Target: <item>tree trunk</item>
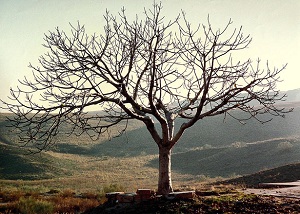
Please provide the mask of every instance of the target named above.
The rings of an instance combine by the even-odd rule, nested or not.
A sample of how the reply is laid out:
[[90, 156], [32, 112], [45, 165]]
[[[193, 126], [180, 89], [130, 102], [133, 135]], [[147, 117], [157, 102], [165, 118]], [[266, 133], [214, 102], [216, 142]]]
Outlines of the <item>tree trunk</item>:
[[159, 146], [159, 173], [158, 190], [158, 194], [165, 195], [170, 194], [168, 193], [173, 192], [171, 177], [171, 148], [161, 146], [160, 148]]

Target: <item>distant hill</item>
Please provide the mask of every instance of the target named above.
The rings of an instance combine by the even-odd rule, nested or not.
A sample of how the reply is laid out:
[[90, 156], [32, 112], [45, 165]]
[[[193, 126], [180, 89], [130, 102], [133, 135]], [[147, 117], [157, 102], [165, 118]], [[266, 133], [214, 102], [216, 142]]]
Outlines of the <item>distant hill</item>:
[[[254, 173], [261, 170], [270, 169], [292, 163], [300, 162], [300, 139], [283, 139], [275, 139], [260, 143], [254, 144], [236, 145], [235, 144], [230, 147], [222, 148], [210, 148], [199, 150], [194, 150], [186, 152], [173, 154], [172, 159], [172, 169], [182, 174], [191, 174], [196, 176], [213, 177], [233, 177], [239, 175], [245, 175]], [[150, 165], [154, 167], [158, 164], [158, 159], [151, 161]], [[285, 147], [280, 145], [284, 145], [287, 141], [291, 147]], [[299, 178], [300, 180], [300, 173]]]
[[283, 92], [281, 93], [285, 93], [287, 96], [286, 100], [288, 101], [286, 102], [300, 102], [300, 88], [296, 89], [290, 90], [289, 91]]
[[270, 183], [287, 182], [291, 182], [299, 180], [300, 172], [300, 163], [296, 163], [294, 164], [290, 164], [271, 169], [267, 170], [265, 170], [252, 174], [220, 182], [217, 183], [226, 184], [242, 185], [248, 187], [257, 187], [261, 183]]
[[[261, 124], [257, 121], [253, 119], [249, 120], [244, 126], [234, 119], [227, 116], [224, 121], [224, 115], [217, 116], [203, 119], [185, 132], [183, 136], [173, 150], [172, 163], [172, 169], [178, 173], [196, 176], [202, 176], [215, 177], [221, 176], [226, 177], [231, 176], [251, 174], [262, 170], [300, 162], [300, 101], [300, 89], [290, 91], [286, 92], [288, 96], [288, 102], [279, 104], [285, 107], [295, 107], [294, 112], [287, 114], [285, 118], [276, 117], [269, 123]], [[58, 143], [53, 151], [65, 154], [73, 154], [96, 157], [107, 157], [111, 158], [130, 157], [135, 157], [149, 155], [158, 154], [158, 150], [156, 145], [145, 127], [140, 123], [132, 122], [129, 126], [129, 130], [120, 137], [109, 140], [102, 138], [98, 142], [93, 142], [86, 136], [61, 136]], [[4, 114], [0, 114], [0, 178], [19, 179], [26, 179], [51, 177], [60, 173], [59, 167], [65, 163], [57, 164], [55, 158], [43, 153], [39, 156], [29, 157], [23, 155], [23, 151], [16, 144], [17, 137], [6, 128], [7, 123], [4, 119]], [[154, 159], [146, 165], [157, 169], [158, 164], [158, 160]], [[184, 120], [178, 120], [175, 125], [179, 127]], [[241, 111], [235, 111], [235, 114], [241, 115]], [[268, 116], [261, 115], [263, 119], [267, 119]], [[66, 128], [62, 127], [63, 132]]]
[[[291, 136], [298, 136], [300, 133], [300, 108], [296, 108], [294, 112], [290, 113], [284, 118], [274, 118], [270, 123], [261, 124], [257, 121], [253, 119], [248, 121], [246, 125], [242, 125], [237, 121], [229, 117], [224, 120], [223, 115], [204, 119], [196, 124], [185, 132], [182, 138], [174, 148], [173, 153], [185, 152], [203, 147], [227, 147], [236, 142], [248, 143], [283, 137], [287, 138]], [[122, 136], [96, 144], [89, 149], [83, 151], [87, 154], [92, 155], [125, 156], [140, 155], [141, 153], [148, 154], [157, 154], [157, 147], [150, 135], [145, 127], [142, 127], [128, 132]], [[82, 152], [81, 150], [73, 148], [73, 152], [78, 153]], [[182, 121], [178, 120], [176, 124], [177, 127], [181, 125]]]
[[[300, 161], [300, 108], [296, 107], [294, 112], [290, 113], [284, 118], [274, 118], [270, 123], [262, 124], [255, 120], [250, 120], [247, 124], [242, 125], [234, 119], [229, 117], [224, 121], [222, 116], [207, 118], [200, 122], [190, 129], [185, 132], [183, 137], [173, 149], [172, 162], [172, 169], [182, 174], [190, 174], [196, 176], [218, 177], [219, 176], [225, 177], [250, 174], [264, 169], [268, 169]], [[96, 144], [89, 148], [72, 145], [61, 144], [57, 147], [63, 152], [96, 156], [123, 157], [127, 157], [151, 154], [157, 154], [158, 150], [145, 126], [128, 132], [124, 135], [118, 138]], [[156, 168], [158, 167], [158, 161], [156, 158], [147, 165]]]
[[26, 180], [31, 180], [51, 178], [57, 175], [62, 175], [63, 173], [61, 169], [59, 169], [59, 165], [54, 158], [49, 155], [42, 153], [38, 155], [24, 155], [24, 151], [20, 148], [15, 146], [0, 143], [0, 179], [8, 179], [15, 180], [19, 179]]

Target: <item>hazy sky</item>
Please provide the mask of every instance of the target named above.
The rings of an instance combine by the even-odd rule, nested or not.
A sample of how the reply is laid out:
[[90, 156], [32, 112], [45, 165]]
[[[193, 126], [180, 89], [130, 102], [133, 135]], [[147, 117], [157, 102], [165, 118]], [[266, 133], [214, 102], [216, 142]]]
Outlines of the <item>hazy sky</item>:
[[[0, 0], [0, 76], [1, 80], [0, 89], [0, 99], [5, 99], [9, 94], [9, 88], [15, 86], [18, 79], [23, 79], [24, 76], [30, 75], [31, 71], [28, 67], [29, 61], [36, 66], [38, 57], [47, 51], [42, 46], [44, 33], [54, 30], [56, 26], [68, 32], [70, 28], [69, 22], [74, 24], [78, 21], [86, 26], [87, 31], [91, 33], [101, 33], [103, 28], [104, 22], [103, 15], [107, 9], [116, 15], [124, 5], [128, 15], [142, 14], [144, 7], [150, 8], [154, 1], [150, 0], [31, 0]], [[253, 37], [253, 41], [247, 53], [249, 57], [255, 59], [259, 57], [264, 61], [269, 60], [270, 64], [279, 67], [285, 63], [288, 63], [288, 67], [281, 75], [284, 82], [279, 84], [280, 90], [286, 90], [300, 88], [299, 54], [300, 48], [300, 0], [255, 0], [163, 0], [163, 12], [167, 20], [174, 18], [180, 11], [181, 9], [185, 11], [189, 20], [196, 25], [199, 23], [206, 23], [207, 16], [209, 13], [212, 25], [218, 27], [223, 27], [231, 17], [235, 27], [243, 26], [244, 34], [249, 34]]]

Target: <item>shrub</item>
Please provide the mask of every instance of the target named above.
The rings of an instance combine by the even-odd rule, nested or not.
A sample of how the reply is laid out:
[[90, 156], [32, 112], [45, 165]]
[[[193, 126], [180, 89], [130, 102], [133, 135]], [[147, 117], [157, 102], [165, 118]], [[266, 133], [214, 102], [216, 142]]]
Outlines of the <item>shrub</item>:
[[104, 185], [101, 190], [99, 194], [99, 200], [102, 201], [102, 200], [105, 196], [106, 193], [113, 192], [123, 192], [125, 191], [125, 187], [119, 184], [110, 184], [108, 185]]
[[206, 149], [204, 150], [208, 149], [212, 149], [213, 147], [213, 146], [209, 144], [205, 144], [203, 147], [203, 149]]
[[17, 207], [20, 212], [26, 214], [37, 214], [35, 213], [44, 214], [49, 214], [53, 213], [54, 207], [52, 203], [35, 199], [32, 197], [27, 198], [21, 197], [18, 202]]
[[51, 194], [56, 194], [60, 193], [60, 191], [56, 189], [51, 189], [46, 193]]
[[64, 189], [66, 190], [62, 190], [64, 191], [60, 193], [61, 197], [72, 197], [76, 194], [75, 193], [73, 190], [69, 189]]
[[89, 209], [96, 207], [100, 205], [99, 201], [96, 199], [88, 199], [80, 198], [68, 197], [64, 197], [56, 196], [53, 201], [55, 202], [55, 213], [80, 213]]
[[96, 194], [90, 193], [86, 193], [75, 195], [74, 192], [69, 189], [65, 189], [67, 190], [64, 190], [59, 194], [54, 195], [48, 199], [54, 204], [54, 213], [81, 213], [92, 208], [96, 207], [100, 205], [100, 201], [98, 199], [98, 195]]
[[118, 184], [109, 184], [111, 185], [107, 185], [103, 186], [103, 192], [104, 194], [110, 192], [121, 192], [125, 191], [125, 189], [122, 185]]
[[293, 148], [293, 144], [289, 142], [285, 141], [286, 142], [280, 142], [277, 147], [280, 151], [281, 150], [287, 151]]
[[235, 142], [231, 144], [231, 147], [236, 148], [242, 148], [247, 146], [248, 145], [244, 142]]
[[18, 201], [20, 198], [25, 196], [25, 193], [24, 193], [20, 191], [1, 191], [0, 194], [0, 198], [2, 198], [2, 201], [5, 202], [9, 202]]

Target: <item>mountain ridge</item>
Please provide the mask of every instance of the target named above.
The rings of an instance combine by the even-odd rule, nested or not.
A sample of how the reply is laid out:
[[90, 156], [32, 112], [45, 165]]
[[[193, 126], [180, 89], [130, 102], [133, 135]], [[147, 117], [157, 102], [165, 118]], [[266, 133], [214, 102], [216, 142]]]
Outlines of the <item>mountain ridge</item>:
[[[261, 170], [269, 168], [278, 167], [282, 165], [300, 162], [300, 103], [298, 94], [300, 94], [300, 88], [287, 93], [292, 95], [290, 100], [283, 104], [287, 107], [294, 107], [294, 111], [286, 115], [286, 118], [276, 117], [270, 122], [265, 124], [261, 124], [255, 120], [249, 120], [246, 125], [242, 125], [234, 119], [229, 117], [225, 119], [222, 115], [201, 120], [193, 127], [187, 130], [180, 141], [173, 149], [172, 162], [172, 167], [174, 172], [182, 174], [187, 174], [196, 177], [206, 176], [207, 177], [228, 177], [236, 175], [244, 175], [254, 173]], [[85, 136], [77, 137], [73, 136], [67, 137], [62, 137], [56, 146], [53, 151], [63, 154], [77, 155], [89, 157], [109, 158], [121, 158], [136, 157], [156, 155], [158, 154], [157, 146], [144, 126], [132, 124], [132, 129], [128, 131], [121, 137], [89, 143], [89, 139]], [[51, 164], [55, 163], [56, 159], [47, 155], [40, 160], [49, 160], [46, 164], [42, 165], [38, 163], [38, 157], [33, 161], [21, 154], [22, 150], [15, 145], [16, 136], [9, 132], [5, 126], [7, 125], [2, 114], [0, 118], [0, 136], [1, 146], [0, 159], [10, 161], [1, 161], [0, 166], [0, 177], [10, 179], [33, 179], [45, 178], [44, 174], [51, 177], [64, 174], [51, 172]], [[158, 161], [157, 158], [152, 158], [144, 167], [157, 168]], [[176, 124], [177, 128], [184, 121], [180, 119]], [[52, 169], [57, 170], [59, 166], [55, 165]], [[20, 168], [23, 172], [19, 173]], [[13, 161], [17, 162], [12, 164]]]

